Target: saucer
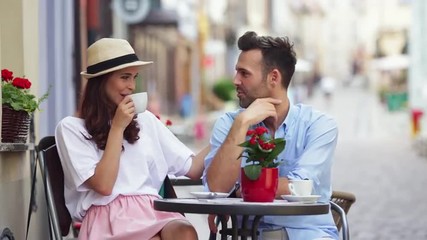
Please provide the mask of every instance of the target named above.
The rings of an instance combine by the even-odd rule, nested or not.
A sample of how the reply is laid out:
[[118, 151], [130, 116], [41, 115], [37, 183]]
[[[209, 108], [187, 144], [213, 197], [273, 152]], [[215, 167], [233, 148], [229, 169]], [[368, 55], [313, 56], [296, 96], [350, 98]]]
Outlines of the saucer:
[[285, 195], [281, 195], [282, 198], [290, 202], [295, 202], [312, 203], [316, 203], [317, 201], [321, 196], [319, 195], [313, 195], [303, 196]]
[[228, 193], [214, 192], [190, 192], [192, 195], [199, 199], [211, 199], [220, 198], [224, 198], [228, 197]]

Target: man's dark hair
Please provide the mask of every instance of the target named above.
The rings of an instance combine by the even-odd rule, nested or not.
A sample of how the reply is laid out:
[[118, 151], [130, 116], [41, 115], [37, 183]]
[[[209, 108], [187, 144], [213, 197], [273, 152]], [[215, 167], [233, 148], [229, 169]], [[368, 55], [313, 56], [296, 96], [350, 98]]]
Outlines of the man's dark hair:
[[[109, 74], [105, 74], [88, 80], [84, 93], [81, 106], [80, 117], [84, 119], [85, 125], [88, 132], [91, 136], [84, 136], [89, 140], [93, 140], [99, 149], [105, 150], [105, 148], [110, 128], [110, 123], [118, 106], [109, 99], [106, 93], [106, 85]], [[138, 134], [140, 130], [138, 124], [134, 118], [124, 131], [124, 138], [131, 144], [137, 141], [139, 138]]]
[[289, 38], [285, 37], [258, 36], [254, 31], [248, 31], [238, 39], [238, 48], [243, 51], [247, 51], [255, 49], [260, 49], [262, 53], [264, 65], [263, 68], [263, 74], [265, 78], [269, 72], [276, 68], [280, 71], [283, 79], [283, 86], [287, 89], [289, 85], [295, 70], [296, 61], [296, 55], [293, 49], [293, 44], [289, 42]]

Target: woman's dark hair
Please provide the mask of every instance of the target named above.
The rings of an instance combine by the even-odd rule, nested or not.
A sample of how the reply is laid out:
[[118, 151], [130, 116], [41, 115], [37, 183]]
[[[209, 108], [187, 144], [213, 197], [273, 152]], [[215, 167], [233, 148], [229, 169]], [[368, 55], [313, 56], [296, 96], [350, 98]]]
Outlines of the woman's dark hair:
[[[105, 150], [106, 145], [109, 132], [111, 126], [110, 125], [112, 119], [118, 106], [109, 99], [106, 93], [106, 85], [109, 74], [107, 74], [89, 79], [86, 85], [80, 110], [80, 117], [84, 119], [86, 128], [90, 136], [85, 136], [86, 139], [94, 141], [99, 149]], [[124, 138], [130, 143], [136, 142], [139, 138], [138, 134], [140, 130], [138, 126], [137, 122], [134, 118], [124, 131]]]
[[271, 71], [275, 68], [279, 70], [284, 80], [282, 85], [287, 89], [295, 70], [296, 61], [296, 55], [293, 49], [293, 44], [290, 43], [288, 38], [284, 37], [258, 36], [254, 31], [248, 31], [238, 39], [238, 46], [240, 50], [245, 51], [256, 49], [260, 49], [262, 53], [264, 65], [263, 70], [264, 78]]

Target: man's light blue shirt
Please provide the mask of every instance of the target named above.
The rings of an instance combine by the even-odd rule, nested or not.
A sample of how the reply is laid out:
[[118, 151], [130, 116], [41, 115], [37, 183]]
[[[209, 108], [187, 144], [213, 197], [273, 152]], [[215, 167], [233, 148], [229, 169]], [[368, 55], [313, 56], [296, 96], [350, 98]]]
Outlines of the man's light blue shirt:
[[[284, 161], [279, 167], [279, 176], [291, 179], [313, 179], [313, 195], [321, 195], [319, 201], [324, 202], [329, 202], [332, 193], [331, 184], [331, 167], [335, 148], [337, 143], [338, 131], [336, 122], [329, 116], [313, 109], [309, 106], [301, 104], [291, 105], [286, 119], [276, 131], [274, 138], [285, 138], [286, 142], [286, 148], [277, 158]], [[290, 240], [302, 240], [319, 238], [325, 236], [329, 236], [338, 240], [338, 233], [333, 220], [331, 212], [323, 215], [297, 216], [265, 216], [262, 221], [261, 226], [265, 226], [269, 228], [278, 228], [285, 227]], [[210, 141], [211, 149], [205, 160], [205, 170], [203, 176], [203, 183], [206, 189], [209, 189], [206, 179], [206, 171], [219, 148], [226, 138], [236, 116], [243, 110], [239, 110], [222, 115], [215, 123]], [[252, 127], [263, 125], [263, 122]], [[230, 161], [238, 161], [235, 159], [230, 159]]]

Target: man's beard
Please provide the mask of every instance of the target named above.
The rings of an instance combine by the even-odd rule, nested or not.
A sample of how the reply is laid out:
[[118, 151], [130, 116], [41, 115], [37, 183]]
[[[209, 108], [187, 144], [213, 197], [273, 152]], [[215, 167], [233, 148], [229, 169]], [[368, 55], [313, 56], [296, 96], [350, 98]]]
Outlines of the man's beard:
[[249, 107], [257, 98], [269, 97], [266, 91], [264, 90], [266, 82], [266, 80], [263, 80], [261, 84], [249, 91], [249, 90], [245, 88], [243, 96], [240, 98], [239, 99], [239, 103], [240, 107], [245, 108]]
[[256, 98], [248, 97], [244, 98], [240, 98], [239, 100], [239, 103], [240, 107], [245, 108], [246, 108], [255, 101]]

